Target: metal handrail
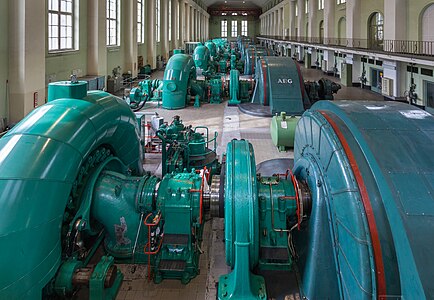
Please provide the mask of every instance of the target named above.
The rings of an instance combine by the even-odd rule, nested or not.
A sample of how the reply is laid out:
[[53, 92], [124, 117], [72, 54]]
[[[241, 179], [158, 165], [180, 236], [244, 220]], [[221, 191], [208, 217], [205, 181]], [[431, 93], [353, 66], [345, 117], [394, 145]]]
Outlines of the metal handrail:
[[412, 55], [423, 56], [434, 56], [434, 41], [422, 41], [400, 40], [385, 40], [379, 41], [375, 40], [351, 38], [334, 38], [312, 37], [286, 36], [272, 36], [260, 35], [259, 38], [273, 39], [279, 41], [305, 43], [329, 46], [333, 46], [371, 50], [381, 52]]
[[[196, 127], [195, 127], [194, 131], [195, 133], [197, 129], [206, 129], [206, 136], [204, 139], [204, 141], [198, 142], [189, 142], [189, 145], [199, 145], [206, 144], [206, 149], [204, 153], [194, 154], [196, 155], [189, 155], [193, 157], [196, 156], [203, 156], [208, 154], [212, 152], [216, 152], [217, 145], [217, 141], [218, 133], [216, 132], [214, 132], [214, 137], [211, 139], [209, 139], [209, 135], [208, 134], [209, 130], [207, 127], [203, 126], [198, 126]], [[209, 149], [209, 143], [211, 143], [214, 142], [214, 147], [213, 149]]]

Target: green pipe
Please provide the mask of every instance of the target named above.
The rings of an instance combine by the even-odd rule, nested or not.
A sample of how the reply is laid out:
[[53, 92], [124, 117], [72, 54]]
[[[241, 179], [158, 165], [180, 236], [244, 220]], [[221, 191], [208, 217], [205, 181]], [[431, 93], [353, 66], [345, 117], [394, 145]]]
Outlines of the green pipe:
[[35, 299], [42, 298], [42, 289], [55, 275], [61, 262], [61, 228], [67, 202], [75, 181], [80, 173], [80, 167], [95, 150], [102, 146], [109, 149], [135, 174], [141, 174], [139, 134], [134, 115], [125, 102], [105, 92], [89, 92], [83, 100], [69, 99], [54, 100], [36, 109], [0, 139], [0, 219], [0, 270], [0, 299]]

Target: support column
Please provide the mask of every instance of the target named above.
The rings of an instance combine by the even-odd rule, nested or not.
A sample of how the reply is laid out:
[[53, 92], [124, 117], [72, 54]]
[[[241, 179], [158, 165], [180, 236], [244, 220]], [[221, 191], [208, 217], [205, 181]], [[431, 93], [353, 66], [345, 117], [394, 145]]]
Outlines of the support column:
[[191, 27], [191, 8], [188, 3], [185, 3], [185, 11], [186, 15], [185, 24], [185, 41], [187, 42], [191, 41], [191, 37], [190, 33]]
[[[384, 0], [384, 40], [407, 40], [407, 13], [409, 4], [407, 0]], [[411, 84], [407, 79], [406, 72], [400, 69], [405, 69], [404, 65], [395, 61], [383, 61], [384, 77], [393, 80], [392, 95], [394, 97], [398, 97], [404, 94], [405, 89]], [[394, 51], [400, 51], [395, 46]]]
[[185, 6], [185, 2], [181, 0], [179, 0], [179, 32], [180, 48], [184, 47], [186, 30], [185, 27], [186, 13]]
[[46, 24], [40, 20], [45, 20], [46, 16], [46, 4], [45, 0], [37, 0], [31, 1], [19, 0], [9, 1], [9, 61], [10, 101], [9, 105], [10, 115], [10, 122], [14, 123], [19, 121], [30, 112], [34, 109], [34, 98], [38, 98], [37, 105], [41, 105], [45, 103], [45, 60]]
[[174, 49], [178, 48], [178, 43], [177, 34], [179, 27], [178, 29], [179, 24], [178, 19], [178, 0], [171, 0], [171, 4], [170, 2], [171, 8], [171, 48]]
[[265, 15], [263, 18], [263, 23], [264, 35], [268, 35], [267, 25], [268, 21], [268, 15]]
[[272, 26], [273, 34], [271, 35], [276, 36], [277, 32], [277, 11], [274, 11], [272, 14]]
[[271, 35], [270, 32], [270, 14], [269, 14], [265, 16], [265, 29], [266, 35]]
[[280, 21], [281, 17], [280, 15], [280, 11], [278, 8], [275, 12], [275, 26], [276, 30], [275, 34], [276, 36], [280, 35]]
[[207, 15], [205, 18], [205, 40], [209, 40], [209, 19]]
[[202, 14], [200, 10], [198, 10], [198, 23], [197, 21], [198, 27], [198, 38], [201, 42], [202, 40], [202, 25], [203, 27], [202, 18]]
[[156, 29], [155, 20], [156, 22], [155, 15], [155, 1], [153, 0], [148, 0], [147, 2], [146, 0], [147, 6], [147, 29], [146, 31], [148, 36], [147, 37], [147, 63], [150, 64], [152, 69], [156, 69]]
[[313, 0], [309, 1], [309, 9], [308, 20], [309, 24], [308, 33], [308, 37], [319, 37], [319, 23], [317, 19], [318, 5], [317, 1], [311, 1]]
[[[303, 0], [298, 0], [298, 15], [297, 26], [298, 30], [297, 35], [299, 37], [304, 37], [305, 35], [305, 27], [306, 23], [305, 16], [305, 1]], [[333, 1], [335, 0], [331, 0], [329, 1]]]
[[347, 31], [346, 35], [348, 39], [360, 39], [361, 37], [361, 33], [360, 29], [361, 25], [361, 0], [348, 0], [346, 4], [346, 19]]
[[[297, 21], [295, 12], [296, 4], [296, 0], [291, 0], [290, 3], [289, 7], [290, 11], [289, 13], [290, 17], [290, 35], [291, 37], [295, 37], [297, 35], [296, 28]], [[328, 2], [330, 2], [329, 0]]]
[[194, 31], [194, 8], [190, 6], [190, 42], [194, 41], [195, 40]]
[[[384, 40], [407, 40], [407, 23], [408, 1], [406, 0], [384, 0]], [[400, 49], [395, 49], [396, 51]]]
[[169, 55], [169, 51], [168, 30], [168, 2], [167, 0], [163, 0], [161, 1], [160, 2], [160, 23], [161, 21], [160, 32], [161, 54], [164, 59], [167, 59]]
[[191, 9], [191, 16], [190, 33], [190, 41], [194, 41], [196, 40], [195, 33], [195, 10], [192, 6]]
[[88, 61], [87, 66], [87, 74], [92, 75], [96, 75], [107, 76], [107, 63], [106, 28], [106, 0], [97, 0], [95, 1], [89, 1], [87, 5], [88, 22], [87, 41], [88, 44], [87, 49], [87, 57]]
[[265, 15], [264, 18], [264, 34], [267, 35], [268, 35], [268, 25], [267, 27], [268, 23], [268, 15]]
[[[125, 12], [122, 14], [125, 16], [130, 16], [124, 21], [125, 27], [124, 31], [125, 33], [124, 39], [125, 49], [124, 56], [125, 54], [125, 66], [127, 71], [131, 71], [132, 76], [136, 77], [138, 72], [137, 67], [137, 49], [138, 51], [137, 42], [137, 5], [136, 1], [130, 0], [124, 0], [125, 6], [124, 5]], [[90, 4], [93, 1], [89, 1]], [[132, 32], [134, 34], [128, 34]]]
[[[353, 0], [347, 2], [346, 7], [346, 11], [347, 35], [347, 39], [351, 41], [352, 40], [361, 38], [361, 33], [360, 29], [361, 23], [361, 11], [362, 9], [361, 4], [361, 0]], [[363, 69], [363, 64], [359, 55], [354, 55], [353, 60], [353, 83], [361, 84], [359, 79], [362, 75]], [[325, 26], [327, 26], [328, 22], [324, 22], [324, 36], [328, 38], [329, 34]], [[324, 10], [324, 20], [327, 20], [326, 12], [327, 4]], [[333, 2], [333, 10], [335, 9]]]
[[195, 11], [195, 28], [194, 26], [195, 30], [195, 41], [198, 41], [199, 39], [199, 12], [196, 8]]
[[273, 26], [272, 21], [272, 16], [273, 16], [272, 12], [270, 12], [268, 20], [268, 27], [269, 35], [273, 35], [273, 31], [272, 28], [273, 30], [272, 24]]
[[[324, 43], [327, 43], [327, 40], [335, 37], [335, 33], [337, 24], [335, 24], [335, 19], [336, 1], [325, 1], [324, 10]], [[334, 51], [328, 50], [324, 50], [323, 54], [325, 63], [325, 67], [321, 69], [326, 72], [333, 72], [334, 62]], [[357, 60], [348, 60], [348, 62], [357, 63]], [[321, 62], [321, 67], [323, 66], [323, 62]], [[354, 71], [354, 65], [353, 67], [353, 73]], [[350, 76], [352, 75], [347, 75]]]

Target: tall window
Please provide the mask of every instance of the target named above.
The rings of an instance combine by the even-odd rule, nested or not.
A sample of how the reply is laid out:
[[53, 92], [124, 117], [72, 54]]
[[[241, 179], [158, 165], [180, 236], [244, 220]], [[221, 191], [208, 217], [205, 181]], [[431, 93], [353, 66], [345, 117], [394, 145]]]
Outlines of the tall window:
[[[177, 14], [177, 18], [178, 22], [181, 22], [180, 21], [180, 5], [184, 5], [183, 4], [179, 4], [179, 3], [180, 2], [176, 1], [177, 11], [176, 9]], [[176, 36], [179, 41], [180, 38], [180, 30], [181, 24], [179, 23], [178, 26], [176, 26]]]
[[[420, 53], [434, 55], [434, 49], [431, 42], [434, 42], [434, 31], [431, 29], [434, 28], [434, 4], [430, 4], [429, 6], [425, 8], [421, 15], [421, 36], [420, 41], [422, 41], [420, 51]], [[434, 83], [431, 87], [431, 90], [434, 92]], [[431, 107], [434, 107], [434, 103], [433, 101]], [[434, 93], [430, 96], [434, 97]], [[434, 99], [430, 98], [433, 100], [434, 102]]]
[[107, 0], [107, 16], [106, 14], [107, 20], [106, 22], [107, 26], [107, 46], [117, 46], [121, 43], [119, 43], [120, 39], [119, 21], [120, 17], [119, 12], [119, 0]]
[[325, 6], [324, 0], [318, 0], [318, 8], [319, 10], [323, 10]]
[[155, 0], [156, 2], [156, 42], [160, 42], [160, 0]]
[[346, 3], [346, 0], [337, 0], [337, 4], [341, 4]]
[[222, 22], [221, 20], [221, 37], [227, 37], [227, 20], [223, 20]]
[[237, 21], [235, 20], [234, 19], [231, 23], [231, 37], [237, 37], [238, 34], [237, 29]]
[[298, 5], [296, 2], [295, 9], [295, 16], [298, 17]]
[[144, 43], [144, 0], [137, 0], [137, 42], [140, 43]]
[[246, 36], [248, 35], [248, 31], [247, 20], [242, 20], [241, 23], [241, 34], [242, 36]]
[[172, 24], [171, 19], [172, 11], [171, 6], [171, 2], [168, 2], [168, 40], [171, 41]]
[[384, 19], [382, 14], [380, 13], [375, 13], [371, 15], [369, 22], [369, 41], [371, 48], [377, 49], [381, 49], [383, 45], [384, 33]]
[[75, 50], [74, 36], [75, 32], [74, 23], [74, 14], [76, 9], [74, 0], [48, 0], [48, 50], [52, 51]]
[[309, 0], [305, 0], [305, 13], [308, 14], [309, 12]]

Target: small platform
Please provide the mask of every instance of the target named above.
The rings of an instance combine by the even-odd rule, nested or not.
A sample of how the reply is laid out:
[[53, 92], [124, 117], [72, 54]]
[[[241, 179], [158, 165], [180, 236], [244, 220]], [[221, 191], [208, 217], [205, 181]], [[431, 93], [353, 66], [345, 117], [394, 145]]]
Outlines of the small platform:
[[242, 103], [238, 105], [239, 110], [244, 113], [247, 114], [259, 117], [272, 117], [269, 106], [264, 106], [260, 104], [247, 102], [248, 103]]

